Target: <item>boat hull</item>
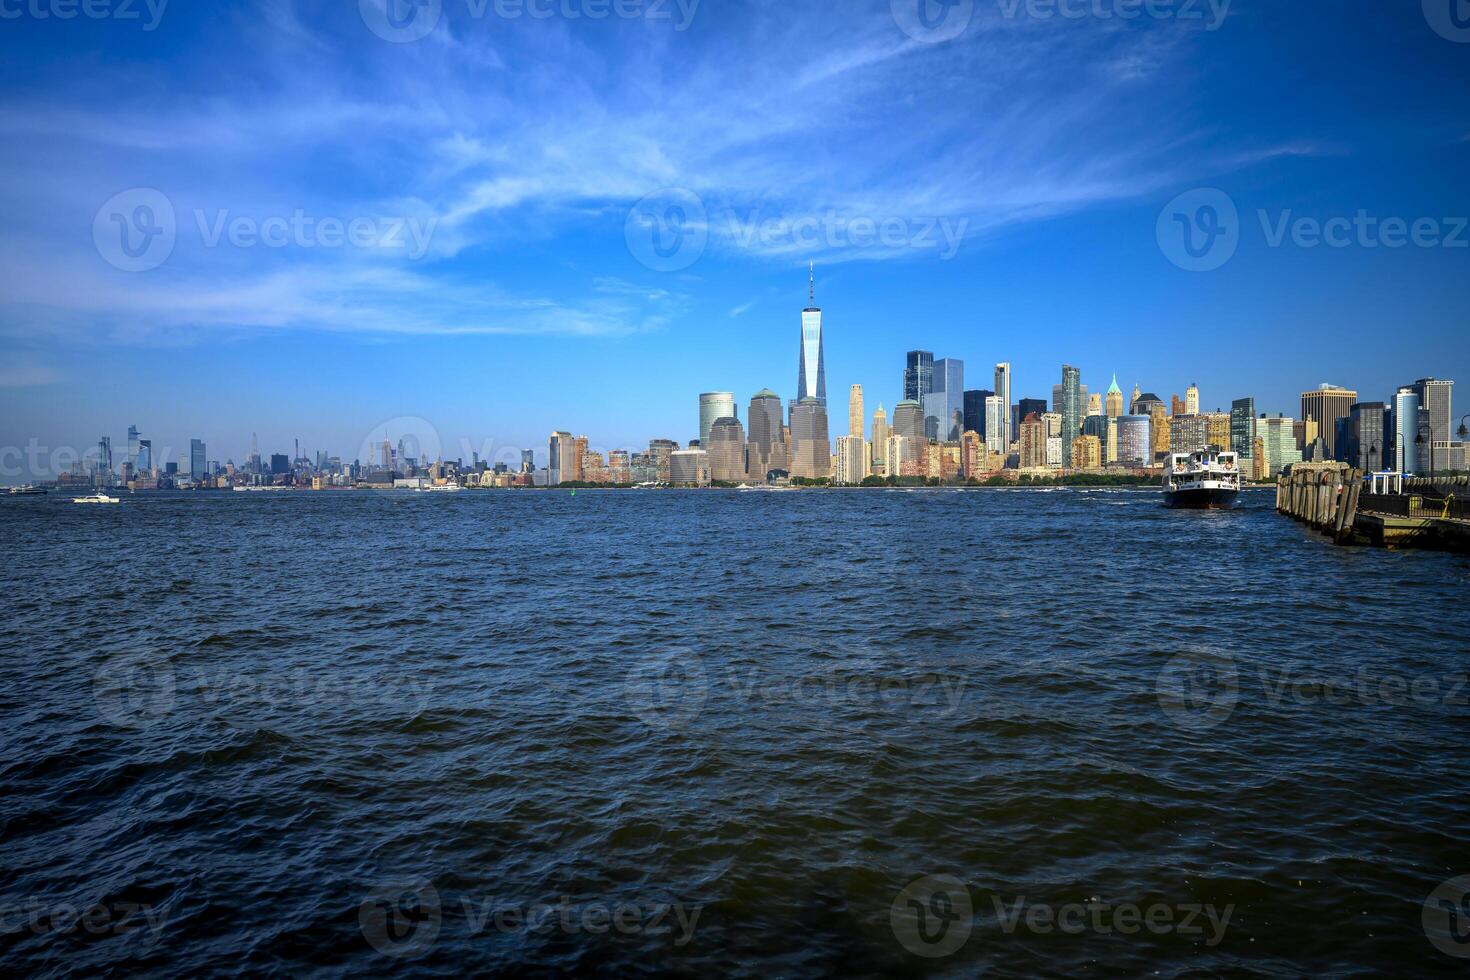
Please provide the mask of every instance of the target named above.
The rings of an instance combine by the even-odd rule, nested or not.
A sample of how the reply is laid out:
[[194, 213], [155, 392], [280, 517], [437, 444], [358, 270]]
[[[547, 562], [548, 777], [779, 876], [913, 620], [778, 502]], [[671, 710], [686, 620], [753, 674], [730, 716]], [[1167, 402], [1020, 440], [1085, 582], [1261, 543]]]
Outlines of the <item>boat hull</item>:
[[1177, 509], [1197, 509], [1230, 510], [1235, 508], [1238, 501], [1239, 491], [1235, 489], [1196, 487], [1167, 490], [1165, 496], [1165, 506]]

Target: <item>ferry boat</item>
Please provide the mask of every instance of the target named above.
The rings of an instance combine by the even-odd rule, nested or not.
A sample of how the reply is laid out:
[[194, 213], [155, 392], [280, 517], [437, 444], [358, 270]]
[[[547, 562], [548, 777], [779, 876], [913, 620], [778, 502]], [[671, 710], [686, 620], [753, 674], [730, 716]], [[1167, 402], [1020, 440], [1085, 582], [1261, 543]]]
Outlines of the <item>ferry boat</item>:
[[1171, 454], [1166, 465], [1162, 484], [1166, 507], [1190, 509], [1233, 509], [1236, 505], [1241, 485], [1236, 453], [1232, 452], [1198, 451], [1200, 452]]
[[37, 487], [33, 485], [24, 485], [10, 488], [7, 495], [44, 495], [48, 493], [48, 489], [43, 487]]
[[414, 492], [459, 492], [463, 488], [458, 484], [450, 483], [444, 484], [432, 484], [416, 487]]
[[95, 494], [73, 498], [72, 502], [76, 504], [119, 504], [121, 498], [110, 496], [104, 491], [99, 490]]

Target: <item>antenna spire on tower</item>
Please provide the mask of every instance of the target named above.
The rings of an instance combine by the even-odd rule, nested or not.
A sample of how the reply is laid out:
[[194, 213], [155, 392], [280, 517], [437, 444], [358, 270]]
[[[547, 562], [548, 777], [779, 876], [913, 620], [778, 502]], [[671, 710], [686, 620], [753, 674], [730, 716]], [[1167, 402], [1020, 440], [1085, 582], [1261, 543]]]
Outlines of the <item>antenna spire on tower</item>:
[[814, 261], [809, 264], [809, 306], [815, 308], [814, 295]]

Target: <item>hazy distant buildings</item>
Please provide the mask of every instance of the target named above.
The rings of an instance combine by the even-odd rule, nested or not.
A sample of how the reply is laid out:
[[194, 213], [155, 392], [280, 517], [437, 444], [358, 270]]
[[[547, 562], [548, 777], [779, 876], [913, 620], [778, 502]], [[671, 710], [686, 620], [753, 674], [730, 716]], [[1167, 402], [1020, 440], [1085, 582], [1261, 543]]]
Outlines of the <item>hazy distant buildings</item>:
[[206, 450], [205, 443], [198, 438], [190, 440], [189, 469], [189, 476], [191, 481], [200, 481], [206, 476]]
[[716, 420], [727, 417], [738, 418], [735, 406], [734, 394], [730, 392], [706, 392], [699, 395], [699, 441], [701, 447], [707, 447], [711, 428]]

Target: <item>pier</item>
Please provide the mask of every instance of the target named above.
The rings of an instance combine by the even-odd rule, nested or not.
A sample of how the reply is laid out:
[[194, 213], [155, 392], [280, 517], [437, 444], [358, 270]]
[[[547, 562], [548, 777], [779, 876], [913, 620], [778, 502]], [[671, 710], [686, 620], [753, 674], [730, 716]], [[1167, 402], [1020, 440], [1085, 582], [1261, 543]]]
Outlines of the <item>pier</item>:
[[1366, 474], [1341, 462], [1294, 464], [1276, 480], [1276, 510], [1303, 523], [1342, 545], [1361, 544], [1395, 548], [1400, 547], [1431, 548], [1470, 552], [1470, 477], [1404, 478], [1390, 489], [1396, 492], [1374, 493], [1366, 484]]

